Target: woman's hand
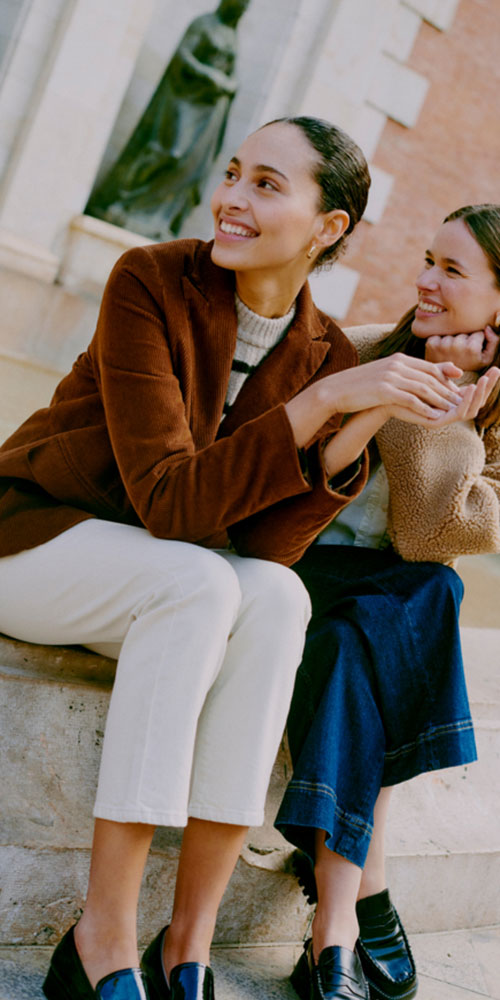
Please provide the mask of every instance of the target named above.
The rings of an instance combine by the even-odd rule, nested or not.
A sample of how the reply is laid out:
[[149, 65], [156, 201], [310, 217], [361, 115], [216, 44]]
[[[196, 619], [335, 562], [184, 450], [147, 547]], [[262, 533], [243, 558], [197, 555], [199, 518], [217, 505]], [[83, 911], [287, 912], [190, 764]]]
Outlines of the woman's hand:
[[473, 420], [485, 404], [491, 392], [496, 385], [500, 377], [500, 368], [492, 367], [484, 375], [480, 377], [475, 385], [470, 385], [462, 389], [462, 398], [460, 403], [447, 411], [443, 411], [439, 416], [431, 418], [417, 414], [407, 408], [394, 405], [383, 408], [388, 417], [392, 416], [405, 421], [433, 429], [440, 428], [456, 422]]
[[491, 326], [487, 326], [484, 330], [471, 333], [429, 337], [426, 341], [425, 358], [430, 362], [452, 362], [465, 371], [477, 371], [492, 364], [500, 340], [500, 336], [495, 332]]
[[389, 357], [380, 359], [327, 376], [308, 387], [286, 404], [286, 411], [292, 427], [297, 445], [301, 448], [312, 438], [318, 429], [336, 413], [354, 413], [381, 406], [397, 405], [423, 419], [435, 419], [441, 414], [460, 404], [462, 400], [463, 390], [456, 387], [452, 380], [460, 377], [463, 371], [451, 362], [437, 364], [400, 354], [394, 354]]
[[399, 353], [392, 355], [328, 377], [317, 384], [332, 401], [336, 412], [351, 413], [377, 406], [395, 404], [404, 406], [418, 414], [431, 417], [456, 405], [461, 401], [462, 391], [452, 381], [462, 376], [462, 370], [453, 363], [447, 362], [436, 364]]

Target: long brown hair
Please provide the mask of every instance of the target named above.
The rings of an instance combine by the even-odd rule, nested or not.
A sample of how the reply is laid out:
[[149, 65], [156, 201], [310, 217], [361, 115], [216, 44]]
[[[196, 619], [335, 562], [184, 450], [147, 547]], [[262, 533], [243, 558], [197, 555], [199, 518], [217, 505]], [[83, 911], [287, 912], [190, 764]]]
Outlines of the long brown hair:
[[[455, 220], [462, 220], [484, 253], [497, 286], [500, 290], [500, 205], [492, 204], [483, 204], [462, 207], [449, 215], [443, 220], [443, 224]], [[381, 342], [378, 354], [383, 358], [396, 352], [400, 352], [419, 357], [425, 357], [425, 341], [412, 335], [412, 326], [415, 316], [416, 306], [413, 306], [400, 320], [394, 330]], [[479, 428], [487, 428], [500, 421], [500, 385], [496, 385], [476, 419], [476, 423]], [[500, 341], [493, 360], [493, 364], [500, 367]], [[487, 370], [486, 366], [478, 372], [478, 377]], [[496, 332], [500, 333], [500, 328], [496, 327]]]

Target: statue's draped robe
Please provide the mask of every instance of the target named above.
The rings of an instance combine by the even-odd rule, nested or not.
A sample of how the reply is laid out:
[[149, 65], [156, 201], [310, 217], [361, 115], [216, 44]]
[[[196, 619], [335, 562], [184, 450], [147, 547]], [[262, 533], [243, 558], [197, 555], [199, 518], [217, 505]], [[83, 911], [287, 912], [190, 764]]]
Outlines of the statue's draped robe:
[[235, 87], [236, 30], [220, 22], [215, 13], [198, 17], [188, 28], [144, 114], [120, 156], [91, 197], [86, 209], [88, 213], [142, 234], [154, 240], [168, 239], [171, 234], [177, 235], [185, 218], [200, 201], [203, 187], [213, 161], [219, 152]]

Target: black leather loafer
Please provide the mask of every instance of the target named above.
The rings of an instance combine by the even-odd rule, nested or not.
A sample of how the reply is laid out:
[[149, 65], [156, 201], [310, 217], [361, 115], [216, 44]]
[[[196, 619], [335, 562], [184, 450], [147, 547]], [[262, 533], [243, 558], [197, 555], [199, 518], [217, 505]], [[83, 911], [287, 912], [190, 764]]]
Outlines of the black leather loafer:
[[[415, 965], [410, 946], [402, 924], [390, 898], [388, 889], [357, 902], [356, 910], [360, 931], [356, 946], [365, 976], [369, 984], [371, 1000], [410, 1000], [417, 994], [418, 980]], [[304, 894], [311, 904], [317, 903], [317, 892], [313, 866], [308, 856], [298, 849], [292, 856], [292, 866]]]
[[139, 968], [130, 968], [128, 969], [120, 970], [105, 977], [98, 982], [95, 991], [95, 997], [99, 1000], [149, 1000], [149, 995], [146, 983], [146, 978], [143, 973]]
[[303, 851], [296, 849], [291, 856], [291, 863], [293, 871], [302, 890], [303, 894], [306, 898], [309, 904], [315, 905], [318, 901], [313, 862]]
[[314, 961], [312, 951], [312, 939], [305, 943], [303, 952], [290, 978], [291, 983], [301, 1000], [370, 1000], [370, 994], [359, 959], [356, 953], [347, 948], [335, 946], [325, 948], [321, 953], [317, 965]]
[[166, 979], [162, 959], [164, 938], [167, 927], [164, 927], [144, 952], [141, 961], [141, 966], [148, 980], [152, 1000], [214, 1000], [214, 984], [213, 973], [210, 967], [201, 963], [191, 962], [182, 963], [171, 969], [169, 985]]
[[187, 962], [174, 967], [170, 974], [171, 1000], [214, 1000], [214, 984], [213, 973], [210, 967], [201, 963]]
[[141, 968], [147, 976], [152, 1000], [170, 1000], [171, 996], [171, 992], [166, 979], [163, 964], [163, 945], [165, 934], [167, 927], [164, 927], [150, 944], [143, 954], [141, 961]]
[[42, 988], [47, 1000], [149, 1000], [145, 977], [139, 968], [121, 969], [101, 979], [94, 990], [89, 981], [78, 954], [74, 938], [74, 927], [71, 927], [58, 944], [52, 956], [50, 966]]
[[415, 965], [408, 940], [396, 910], [391, 901], [388, 890], [379, 893], [358, 901], [356, 908], [360, 930], [356, 948], [366, 977], [368, 981], [372, 1000], [409, 1000], [417, 994], [418, 980]]

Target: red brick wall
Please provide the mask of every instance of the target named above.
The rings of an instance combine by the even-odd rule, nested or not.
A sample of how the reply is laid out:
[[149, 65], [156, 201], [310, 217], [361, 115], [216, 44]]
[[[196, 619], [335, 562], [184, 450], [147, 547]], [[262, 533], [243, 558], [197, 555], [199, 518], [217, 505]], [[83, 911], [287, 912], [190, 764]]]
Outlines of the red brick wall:
[[431, 85], [415, 128], [407, 129], [393, 122], [387, 122], [373, 162], [394, 176], [394, 185], [382, 219], [377, 225], [360, 224], [344, 262], [361, 272], [361, 280], [344, 324], [395, 320], [415, 301], [414, 282], [425, 251], [444, 216], [461, 205], [479, 202], [500, 202], [500, 0], [461, 0], [450, 31], [441, 32], [423, 23], [407, 64], [427, 77]]

